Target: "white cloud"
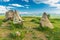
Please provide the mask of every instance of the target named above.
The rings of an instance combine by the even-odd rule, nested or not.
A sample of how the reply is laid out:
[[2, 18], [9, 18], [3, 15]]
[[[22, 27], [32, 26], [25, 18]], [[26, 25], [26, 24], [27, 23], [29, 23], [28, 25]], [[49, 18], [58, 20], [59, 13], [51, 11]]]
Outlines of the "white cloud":
[[55, 8], [60, 9], [60, 4], [57, 3], [60, 2], [60, 0], [50, 0], [44, 3], [51, 5], [49, 6], [51, 7], [57, 7]]
[[28, 9], [30, 5], [26, 5], [14, 4], [8, 4], [11, 6], [19, 7], [23, 7]]
[[52, 3], [56, 3], [60, 1], [58, 0], [33, 0], [34, 2], [38, 4], [43, 3], [49, 4]]
[[27, 9], [31, 6], [29, 5], [24, 5], [26, 9], [27, 7]]
[[23, 5], [17, 4], [9, 4], [9, 5], [17, 7], [25, 7]]
[[30, 7], [27, 6], [26, 8], [28, 9]]
[[23, 5], [26, 6], [31, 6], [29, 5]]
[[45, 0], [33, 0], [33, 2], [36, 2], [34, 3], [39, 4], [43, 2]]
[[29, 2], [29, 0], [23, 0], [21, 1]]
[[2, 2], [9, 2], [11, 0], [0, 0]]
[[5, 7], [8, 9], [14, 8], [15, 7], [9, 6]]
[[[0, 13], [4, 13], [8, 11], [9, 10], [16, 8], [11, 6], [6, 6], [0, 5]], [[19, 13], [25, 14], [29, 13], [27, 12], [21, 12]]]
[[0, 13], [4, 13], [12, 8], [14, 8], [9, 6], [4, 6], [0, 5]]
[[7, 10], [5, 6], [0, 6], [0, 13], [5, 13]]
[[28, 14], [28, 12], [20, 12], [20, 14]]
[[50, 5], [50, 7], [55, 7], [59, 9], [60, 9], [60, 4], [57, 3], [60, 2], [60, 0], [32, 0], [37, 4], [38, 4], [42, 3]]

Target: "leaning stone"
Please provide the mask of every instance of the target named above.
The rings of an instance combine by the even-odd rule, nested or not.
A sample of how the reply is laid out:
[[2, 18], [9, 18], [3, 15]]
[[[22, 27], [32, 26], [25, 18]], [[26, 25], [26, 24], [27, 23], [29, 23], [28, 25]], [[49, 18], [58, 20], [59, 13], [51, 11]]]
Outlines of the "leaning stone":
[[47, 27], [51, 29], [53, 29], [54, 28], [52, 24], [49, 20], [46, 13], [44, 11], [44, 13], [40, 21], [40, 26], [43, 27]]

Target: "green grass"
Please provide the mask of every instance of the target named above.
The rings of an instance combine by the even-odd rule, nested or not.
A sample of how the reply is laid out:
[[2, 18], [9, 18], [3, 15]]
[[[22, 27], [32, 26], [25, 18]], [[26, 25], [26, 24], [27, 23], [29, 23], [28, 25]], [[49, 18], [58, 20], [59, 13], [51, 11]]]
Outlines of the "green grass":
[[[5, 17], [4, 16], [0, 16], [0, 40], [45, 40], [43, 39], [48, 40], [60, 40], [60, 18], [58, 19], [54, 18], [56, 19], [50, 19], [50, 20], [54, 27], [54, 29], [45, 28], [41, 28], [39, 25], [40, 19], [40, 17], [22, 17], [24, 20], [23, 25], [15, 24], [11, 23], [13, 22], [11, 21], [7, 23], [11, 26], [4, 26], [2, 27], [1, 25], [6, 22], [3, 22], [3, 21]], [[21, 35], [19, 36], [21, 37], [17, 37], [15, 33], [17, 31], [19, 31]], [[9, 37], [9, 35], [10, 35], [10, 36]]]

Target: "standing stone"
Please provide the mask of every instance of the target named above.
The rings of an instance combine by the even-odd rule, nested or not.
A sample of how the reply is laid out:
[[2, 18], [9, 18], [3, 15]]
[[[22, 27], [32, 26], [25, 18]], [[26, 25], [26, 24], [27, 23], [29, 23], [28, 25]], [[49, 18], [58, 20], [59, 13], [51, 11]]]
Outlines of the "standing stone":
[[6, 22], [8, 20], [13, 20], [13, 16], [14, 14], [13, 10], [8, 10], [10, 11], [6, 12], [5, 16], [6, 18], [5, 17]]
[[15, 9], [14, 14], [13, 23], [15, 24], [19, 24], [23, 22], [23, 21], [20, 15], [18, 15], [18, 13]]
[[16, 10], [8, 10], [10, 11], [6, 12], [5, 17], [6, 15], [5, 21], [12, 20], [14, 24], [20, 24], [21, 23], [22, 25], [22, 21], [23, 21], [21, 17]]
[[47, 27], [51, 29], [53, 29], [54, 28], [52, 24], [49, 20], [46, 13], [44, 11], [44, 13], [40, 21], [40, 26], [43, 27]]

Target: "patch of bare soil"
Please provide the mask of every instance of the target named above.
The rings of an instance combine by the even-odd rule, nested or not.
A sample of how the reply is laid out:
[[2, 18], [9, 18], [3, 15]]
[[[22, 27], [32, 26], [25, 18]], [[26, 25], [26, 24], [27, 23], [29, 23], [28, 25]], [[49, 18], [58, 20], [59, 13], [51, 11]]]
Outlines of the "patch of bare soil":
[[10, 30], [0, 28], [0, 37], [3, 38], [8, 36], [10, 32]]
[[22, 39], [25, 40], [48, 40], [43, 32], [41, 32], [36, 30], [30, 29], [30, 32], [26, 33], [24, 38]]

